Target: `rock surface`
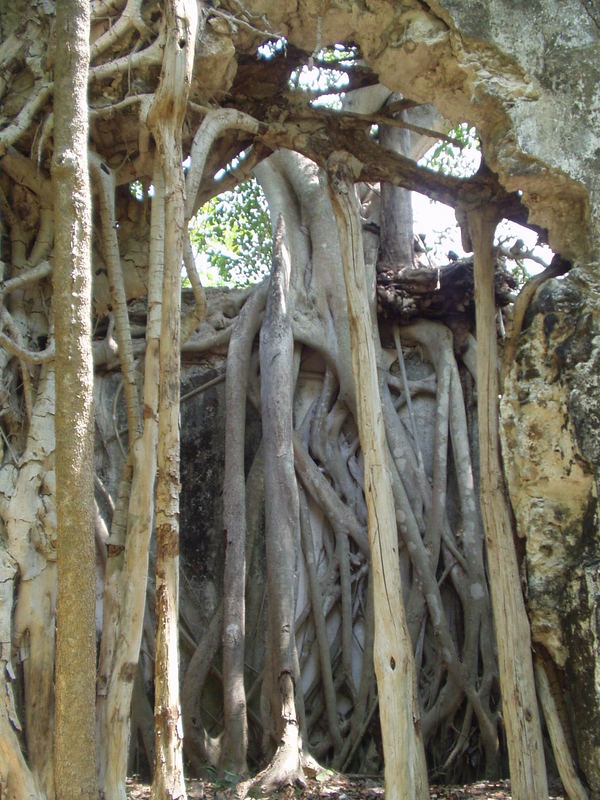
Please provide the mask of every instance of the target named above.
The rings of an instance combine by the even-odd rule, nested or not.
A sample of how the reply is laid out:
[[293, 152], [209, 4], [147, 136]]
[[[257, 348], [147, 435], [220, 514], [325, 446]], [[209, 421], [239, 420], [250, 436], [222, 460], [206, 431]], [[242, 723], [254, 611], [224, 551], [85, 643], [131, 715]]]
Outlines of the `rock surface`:
[[551, 246], [565, 257], [597, 261], [600, 234], [590, 228], [590, 213], [593, 217], [600, 201], [600, 80], [600, 11], [595, 11], [595, 4], [566, 0], [537, 0], [525, 4], [502, 0], [466, 4], [455, 0], [409, 1], [399, 4], [384, 0], [323, 4], [315, 2], [270, 4], [262, 0], [251, 0], [245, 6], [258, 15], [267, 13], [270, 28], [309, 52], [339, 40], [356, 41], [368, 65], [377, 72], [382, 83], [412, 99], [433, 104], [451, 121], [466, 120], [477, 126], [488, 165], [497, 172], [507, 189], [521, 191], [530, 212], [530, 220], [548, 228]]
[[590, 787], [600, 787], [600, 627], [598, 615], [600, 592], [600, 545], [597, 514], [598, 423], [597, 352], [594, 315], [589, 309], [584, 285], [569, 279], [548, 282], [539, 291], [513, 365], [507, 379], [501, 407], [504, 457], [507, 480], [519, 535], [525, 541], [524, 573], [533, 640], [548, 651], [556, 663], [564, 669], [564, 688], [571, 705], [574, 732], [579, 758]]

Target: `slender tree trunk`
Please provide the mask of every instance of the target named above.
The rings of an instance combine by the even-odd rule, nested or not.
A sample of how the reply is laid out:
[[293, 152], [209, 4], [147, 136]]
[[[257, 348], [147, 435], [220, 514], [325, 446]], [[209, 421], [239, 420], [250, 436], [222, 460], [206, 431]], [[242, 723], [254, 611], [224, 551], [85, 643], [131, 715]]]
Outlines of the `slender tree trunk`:
[[183, 735], [179, 697], [178, 603], [179, 599], [179, 470], [180, 318], [182, 233], [183, 209], [183, 175], [180, 158], [165, 174], [165, 217], [171, 221], [165, 232], [165, 259], [161, 335], [156, 510], [156, 534], [157, 540], [156, 581], [155, 704], [155, 746], [156, 750], [152, 794], [156, 800], [185, 798], [186, 792], [183, 777], [182, 745]]
[[543, 659], [540, 655], [535, 655], [534, 666], [537, 692], [543, 712], [559, 775], [567, 796], [571, 800], [588, 800], [589, 796], [579, 777], [577, 768], [569, 746], [557, 704]]
[[55, 773], [56, 793], [59, 798], [97, 798], [95, 730], [95, 677], [96, 655], [95, 630], [95, 556], [93, 466], [93, 366], [91, 346], [91, 205], [87, 157], [87, 83], [89, 59], [90, 7], [86, 0], [59, 0], [57, 4], [56, 45], [61, 57], [56, 61], [55, 70], [53, 185], [55, 197], [55, 231], [54, 305], [56, 352], [56, 472], [58, 577], [55, 733]]
[[265, 450], [266, 536], [269, 614], [273, 622], [272, 629], [276, 637], [273, 647], [279, 681], [284, 673], [293, 674], [292, 660], [294, 621], [294, 579], [296, 552], [295, 546], [299, 531], [298, 495], [294, 469], [292, 438], [292, 362], [293, 340], [289, 307], [290, 266], [288, 253], [285, 248], [283, 223], [280, 217], [274, 248], [274, 263], [265, 316], [260, 339], [262, 417], [265, 422], [264, 445]]
[[112, 632], [108, 629], [111, 623], [117, 626], [116, 643], [105, 700], [98, 695], [98, 722], [100, 754], [100, 785], [107, 800], [122, 800], [125, 796], [125, 785], [130, 728], [130, 708], [142, 637], [148, 570], [148, 556], [153, 521], [158, 427], [158, 406], [159, 360], [164, 252], [164, 189], [161, 170], [156, 170], [153, 181], [155, 192], [152, 204], [150, 253], [143, 400], [144, 414], [142, 435], [135, 442], [132, 449], [133, 475], [131, 486], [124, 560], [119, 580], [118, 602], [114, 614], [104, 620], [103, 641], [105, 635], [112, 636]]
[[[220, 766], [242, 776], [247, 770], [246, 762], [248, 733], [244, 683], [245, 553], [246, 527], [245, 504], [244, 445], [245, 411], [248, 370], [253, 339], [260, 323], [259, 315], [264, 303], [264, 296], [255, 295], [243, 309], [229, 345], [227, 367], [227, 403], [228, 422], [226, 431], [223, 509], [226, 544], [224, 575], [223, 644], [224, 729], [219, 754]], [[249, 116], [230, 109], [222, 109], [207, 113], [194, 138], [191, 154], [191, 165], [186, 178], [185, 225], [196, 210], [196, 198], [209, 152], [215, 140], [234, 127], [253, 132], [258, 131], [258, 123]]]
[[385, 763], [385, 787], [387, 800], [424, 800], [429, 797], [425, 757], [422, 739], [415, 666], [402, 598], [396, 521], [383, 422], [361, 239], [361, 227], [355, 195], [349, 153], [332, 155], [329, 166], [330, 194], [338, 230], [347, 294], [352, 366], [357, 394], [358, 430], [364, 462], [364, 483], [368, 514], [368, 527], [375, 609], [374, 659], [379, 695], [379, 704]]
[[[299, 507], [292, 441], [293, 424], [292, 413], [294, 385], [293, 372], [293, 337], [291, 327], [292, 314], [290, 292], [291, 262], [285, 239], [285, 225], [280, 215], [274, 240], [273, 264], [265, 315], [260, 337], [261, 407], [264, 437], [265, 489], [265, 532], [268, 609], [268, 636], [265, 672], [263, 694], [269, 693], [278, 746], [271, 763], [254, 781], [265, 792], [287, 785], [293, 785], [303, 780], [301, 753], [302, 745], [295, 695], [294, 635], [295, 585], [296, 556], [299, 549]], [[240, 793], [245, 796], [251, 782]]]
[[477, 342], [477, 372], [481, 507], [487, 546], [488, 567], [497, 643], [502, 709], [506, 731], [513, 800], [543, 800], [548, 797], [547, 780], [539, 713], [534, 680], [529, 622], [524, 604], [514, 543], [510, 513], [506, 498], [499, 444], [498, 419], [498, 397], [499, 389], [494, 281], [493, 238], [497, 222], [495, 209], [466, 211], [473, 248], [474, 262]]
[[13, 596], [13, 590], [18, 568], [0, 538], [0, 797], [14, 798], [14, 800], [36, 800], [42, 796], [22, 753], [17, 733], [20, 728], [15, 706], [10, 677], [13, 673], [11, 654], [11, 647]]
[[179, 696], [178, 602], [179, 596], [179, 447], [181, 270], [183, 253], [183, 237], [187, 234], [185, 213], [183, 161], [181, 134], [193, 64], [198, 14], [195, 0], [170, 0], [166, 4], [167, 32], [161, 78], [151, 115], [151, 122], [163, 171], [165, 191], [165, 251], [161, 331], [156, 513], [157, 549], [156, 576], [155, 710], [155, 731], [156, 751], [152, 796], [157, 800], [186, 798], [182, 752], [183, 731]]
[[[412, 197], [410, 190], [382, 181], [381, 189], [380, 261], [383, 268], [397, 268], [412, 267], [414, 258]], [[379, 135], [379, 139], [382, 146], [405, 156], [410, 156], [410, 131], [401, 128], [381, 125]]]
[[246, 303], [239, 315], [229, 346], [227, 360], [226, 397], [227, 421], [225, 436], [225, 474], [223, 492], [223, 515], [226, 546], [223, 585], [223, 699], [224, 731], [221, 754], [221, 767], [242, 776], [247, 770], [248, 723], [244, 679], [245, 628], [246, 523], [246, 483], [244, 463], [247, 383], [253, 343], [260, 324], [260, 314], [264, 301], [264, 293], [256, 292]]

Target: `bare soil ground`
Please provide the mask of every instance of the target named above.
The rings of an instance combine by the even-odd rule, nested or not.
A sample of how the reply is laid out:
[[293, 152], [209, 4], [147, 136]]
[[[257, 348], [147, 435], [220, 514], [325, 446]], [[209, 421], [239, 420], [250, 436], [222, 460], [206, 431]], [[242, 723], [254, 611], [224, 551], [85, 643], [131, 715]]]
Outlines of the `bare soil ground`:
[[[304, 789], [289, 787], [274, 795], [282, 800], [314, 800], [318, 798], [326, 798], [330, 800], [384, 800], [384, 791], [381, 783], [363, 776], [346, 776], [325, 772], [316, 779], [309, 779]], [[462, 786], [431, 786], [430, 791], [430, 800], [512, 800], [509, 780], [484, 781]], [[187, 784], [188, 800], [232, 800], [235, 796], [234, 788], [224, 782], [203, 780], [190, 780]], [[128, 781], [127, 794], [131, 800], [148, 800], [150, 796], [150, 786], [132, 779]], [[566, 800], [562, 793], [551, 793], [550, 800]]]

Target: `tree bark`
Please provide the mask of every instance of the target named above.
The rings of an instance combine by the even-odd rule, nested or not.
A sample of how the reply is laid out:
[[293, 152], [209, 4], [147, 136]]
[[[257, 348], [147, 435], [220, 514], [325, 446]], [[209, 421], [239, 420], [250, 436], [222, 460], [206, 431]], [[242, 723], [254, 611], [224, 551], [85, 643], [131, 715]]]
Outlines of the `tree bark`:
[[157, 547], [156, 571], [155, 716], [155, 762], [152, 795], [156, 800], [186, 798], [186, 791], [183, 773], [183, 732], [179, 694], [179, 656], [178, 637], [179, 601], [179, 448], [181, 270], [183, 253], [183, 238], [187, 233], [185, 211], [183, 161], [181, 137], [194, 59], [198, 14], [195, 0], [170, 0], [166, 4], [167, 31], [161, 76], [150, 118], [164, 180], [165, 235], [163, 296], [161, 330], [156, 506], [156, 525]]
[[498, 652], [499, 672], [503, 715], [506, 731], [513, 800], [543, 800], [548, 797], [547, 781], [540, 721], [533, 671], [530, 629], [522, 593], [509, 508], [506, 498], [499, 444], [498, 417], [498, 399], [499, 389], [494, 278], [493, 238], [498, 218], [496, 208], [467, 209], [467, 217], [474, 255], [477, 349], [477, 374], [480, 465], [480, 501], [486, 539], [490, 586]]
[[55, 781], [57, 798], [97, 798], [95, 730], [95, 678], [96, 656], [95, 629], [95, 555], [93, 465], [93, 365], [91, 343], [91, 208], [87, 154], [87, 83], [89, 60], [90, 6], [85, 0], [61, 0], [57, 3], [56, 46], [61, 55], [55, 66], [53, 185], [55, 197], [55, 230], [54, 309], [56, 349], [56, 482], [58, 575], [55, 734]]
[[19, 800], [39, 800], [42, 796], [22, 753], [18, 737], [21, 727], [16, 711], [10, 677], [14, 675], [11, 656], [11, 619], [13, 604], [13, 591], [17, 570], [17, 566], [0, 539], [0, 795]]
[[[381, 182], [380, 264], [382, 268], [391, 268], [398, 269], [414, 267], [413, 226], [412, 199], [410, 190], [387, 182]], [[380, 125], [379, 140], [382, 146], [404, 156], [410, 156], [410, 132], [404, 128]]]
[[244, 463], [247, 383], [253, 343], [261, 321], [260, 316], [264, 302], [264, 293], [256, 292], [245, 304], [236, 322], [228, 350], [227, 363], [226, 392], [227, 425], [225, 435], [225, 473], [223, 491], [223, 518], [226, 548], [223, 584], [223, 699], [224, 729], [220, 767], [239, 775], [244, 775], [247, 770], [248, 725], [244, 679], [245, 628], [246, 524], [246, 483]]
[[405, 616], [398, 559], [398, 537], [380, 398], [361, 240], [361, 225], [354, 193], [351, 157], [346, 152], [333, 155], [328, 163], [330, 194], [337, 225], [343, 264], [349, 315], [352, 366], [357, 394], [358, 428], [364, 462], [364, 481], [367, 510], [375, 609], [374, 659], [379, 693], [379, 704], [384, 753], [386, 797], [392, 800], [425, 800], [429, 795], [413, 654]]
[[260, 336], [261, 391], [265, 472], [265, 537], [267, 565], [268, 625], [267, 659], [272, 669], [266, 668], [265, 680], [275, 684], [265, 688], [276, 698], [272, 709], [279, 745], [269, 767], [255, 779], [264, 791], [302, 781], [301, 742], [295, 698], [294, 640], [295, 582], [296, 562], [299, 540], [299, 502], [295, 473], [292, 441], [293, 423], [292, 416], [294, 381], [292, 368], [293, 340], [291, 325], [292, 314], [290, 292], [291, 263], [285, 240], [284, 218], [280, 215], [274, 242], [273, 265], [264, 320]]
[[[101, 789], [107, 800], [124, 800], [130, 727], [130, 713], [133, 684], [136, 675], [142, 634], [148, 572], [149, 548], [153, 522], [158, 416], [159, 359], [164, 258], [164, 186], [161, 171], [157, 169], [154, 178], [155, 193], [152, 205], [149, 275], [143, 398], [143, 431], [132, 447], [133, 475], [130, 492], [124, 555], [121, 573], [117, 580], [116, 601], [110, 617], [105, 606], [102, 645], [108, 636], [115, 642], [106, 688], [99, 681], [98, 694], [99, 769]], [[110, 626], [118, 628], [114, 634]]]
[[539, 656], [535, 656], [534, 665], [537, 692], [543, 712], [559, 775], [569, 800], [588, 800], [588, 793], [582, 783], [570, 750], [545, 665], [543, 659]]

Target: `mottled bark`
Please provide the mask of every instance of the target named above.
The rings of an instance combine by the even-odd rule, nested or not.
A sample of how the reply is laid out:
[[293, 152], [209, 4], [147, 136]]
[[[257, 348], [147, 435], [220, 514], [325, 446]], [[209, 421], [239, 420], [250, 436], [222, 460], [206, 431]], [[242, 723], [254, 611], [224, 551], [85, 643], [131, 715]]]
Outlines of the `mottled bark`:
[[[540, 331], [564, 417], [559, 438], [527, 436], [510, 491], [536, 505], [535, 528], [526, 524], [531, 614], [536, 623], [537, 577], [552, 563], [558, 580], [581, 566], [590, 582], [553, 608], [551, 620], [579, 629], [559, 650], [575, 709], [579, 764], [597, 794], [593, 731], [598, 708], [594, 687], [593, 569], [598, 547], [592, 534], [597, 499], [591, 488], [596, 410], [595, 307], [586, 294], [595, 279], [585, 264], [595, 215], [594, 134], [587, 115], [596, 95], [593, 15], [576, 2], [565, 3], [565, 21], [579, 34], [551, 43], [551, 4], [539, 2], [533, 15], [513, 4], [405, 3], [382, 1], [373, 14], [352, 0], [341, 13], [337, 4], [263, 2], [259, 13], [242, 2], [197, 4], [208, 24], [199, 37], [187, 95], [185, 56], [191, 43], [171, 15], [175, 3], [154, 5], [134, 0], [93, 0], [91, 11], [90, 145], [103, 191], [97, 194], [94, 253], [97, 385], [121, 385], [111, 370], [122, 368], [123, 389], [96, 420], [109, 419], [94, 457], [117, 502], [97, 499], [111, 535], [97, 542], [100, 570], [106, 574], [97, 702], [101, 788], [107, 798], [123, 800], [125, 786], [133, 679], [143, 672], [145, 690], [160, 697], [165, 676], [172, 696], [159, 710], [170, 744], [160, 765], [177, 764], [178, 713], [171, 690], [177, 674], [170, 657], [151, 687], [154, 599], [167, 623], [158, 639], [175, 653], [176, 577], [176, 408], [167, 408], [161, 484], [168, 488], [156, 594], [146, 586], [156, 467], [159, 348], [177, 360], [171, 326], [160, 341], [162, 263], [167, 249], [173, 299], [187, 221], [204, 200], [240, 182], [255, 166], [275, 218], [284, 214], [296, 301], [291, 321], [295, 356], [286, 365], [293, 385], [295, 470], [307, 491], [302, 513], [305, 559], [295, 539], [296, 572], [286, 588], [285, 613], [295, 622], [286, 656], [291, 672], [278, 673], [279, 633], [264, 659], [266, 585], [261, 535], [253, 550], [250, 531], [263, 512], [262, 493], [245, 480], [240, 416], [230, 432], [236, 440], [232, 502], [226, 497], [228, 549], [224, 666], [225, 736], [209, 737], [201, 724], [219, 691], [219, 554], [210, 575], [183, 573], [202, 590], [185, 592], [196, 613], [181, 613], [180, 634], [187, 650], [185, 731], [192, 769], [201, 770], [205, 761], [242, 771], [245, 767], [245, 719], [251, 719], [247, 764], [257, 764], [260, 733], [268, 742], [267, 755], [280, 743], [281, 711], [294, 719], [267, 777], [299, 778], [299, 727], [303, 746], [333, 765], [372, 772], [379, 767], [376, 690], [372, 667], [373, 623], [363, 473], [340, 248], [322, 169], [333, 151], [353, 151], [363, 234], [340, 237], [357, 254], [363, 241], [369, 282], [381, 247], [393, 263], [412, 260], [393, 249], [394, 237], [411, 237], [391, 199], [403, 193], [384, 187], [381, 212], [379, 183], [419, 190], [454, 204], [479, 190], [478, 209], [492, 204], [524, 222], [528, 205], [553, 242], [580, 259], [573, 276], [537, 296], [549, 308]], [[497, 735], [513, 698], [508, 694], [500, 717], [496, 660], [470, 445], [476, 450], [472, 414], [474, 364], [472, 267], [465, 261], [378, 277], [381, 305], [380, 398], [397, 506], [387, 528], [399, 532], [398, 556], [422, 700], [422, 736], [433, 771], [457, 782], [504, 765], [504, 740]], [[47, 172], [66, 117], [52, 102], [65, 48], [55, 48], [53, 3], [0, 0], [0, 549], [5, 546], [0, 568], [0, 791], [53, 797], [55, 624], [54, 340], [49, 276], [54, 266], [54, 195]], [[425, 170], [410, 159], [381, 146], [391, 129], [436, 136], [398, 115], [429, 98], [448, 116], [476, 122], [488, 162], [493, 168], [466, 179]], [[244, 294], [208, 293], [207, 316], [189, 242], [184, 257], [197, 302], [181, 325], [186, 357], [219, 368]], [[362, 57], [337, 64], [349, 75], [340, 109], [324, 108], [294, 86], [294, 73], [316, 46], [334, 40], [357, 46]], [[524, 351], [527, 306], [538, 279], [517, 300], [504, 361], [515, 363], [515, 427], [526, 417], [537, 366]], [[571, 482], [556, 479], [558, 495], [580, 490], [587, 510], [562, 517], [544, 488], [532, 493], [536, 441], [545, 470], [550, 451], [573, 452]], [[577, 527], [587, 542], [568, 568], [557, 554], [533, 562], [532, 553], [548, 526], [564, 544]], [[248, 385], [235, 384], [231, 403], [260, 405], [257, 348], [248, 351]], [[552, 705], [539, 680], [539, 691], [570, 792], [578, 792]], [[262, 59], [257, 42], [285, 32], [287, 47]], [[116, 438], [125, 456], [124, 399], [130, 448], [119, 489]], [[449, 325], [409, 332], [403, 323], [424, 315]], [[559, 344], [556, 327], [582, 308], [587, 312]], [[584, 406], [579, 450], [571, 449], [576, 404]], [[262, 683], [269, 703], [261, 730], [256, 696]], [[551, 57], [540, 60], [526, 42], [551, 46]], [[181, 162], [185, 157], [187, 197], [181, 218]], [[249, 532], [245, 549], [241, 495], [245, 492]], [[395, 355], [390, 319], [402, 323]], [[215, 528], [203, 519], [190, 538]], [[508, 306], [515, 299], [503, 290], [495, 299]], [[152, 233], [146, 222], [152, 183]], [[141, 330], [147, 291], [147, 337]], [[576, 288], [584, 297], [580, 308], [572, 304]], [[394, 89], [404, 98], [384, 105]], [[562, 74], [558, 90], [550, 70]], [[268, 384], [271, 364], [260, 370]]]
[[87, 81], [89, 58], [90, 4], [79, 0], [62, 0], [57, 3], [56, 40], [57, 51], [63, 54], [55, 66], [53, 185], [55, 196], [54, 305], [56, 352], [56, 485], [58, 585], [57, 618], [55, 741], [55, 782], [57, 798], [97, 798], [95, 727], [95, 554], [93, 464], [93, 367], [91, 343], [91, 206], [87, 156]]

